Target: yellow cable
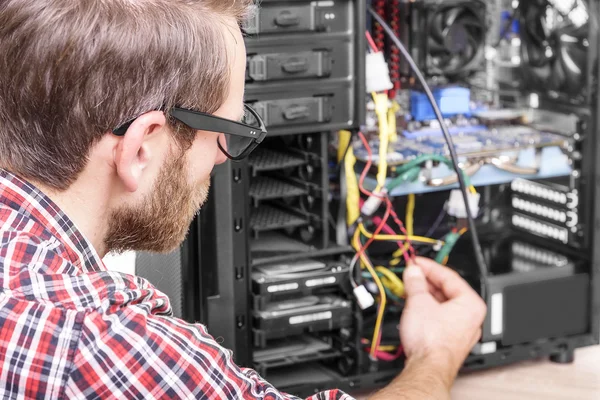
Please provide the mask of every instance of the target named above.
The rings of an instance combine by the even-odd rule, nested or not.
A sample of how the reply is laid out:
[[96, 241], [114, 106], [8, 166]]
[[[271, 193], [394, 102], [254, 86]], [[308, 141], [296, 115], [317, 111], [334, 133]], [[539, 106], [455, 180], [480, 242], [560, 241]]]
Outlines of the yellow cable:
[[[414, 231], [414, 218], [415, 198], [415, 194], [409, 194], [407, 203], [405, 220], [405, 224], [408, 237], [412, 239]], [[410, 246], [407, 242], [406, 244], [398, 249], [392, 254], [393, 258], [397, 259], [403, 256]]]
[[[398, 347], [399, 346], [391, 345], [380, 345], [379, 347], [379, 351], [383, 351], [388, 352], [397, 351]], [[368, 339], [364, 339], [363, 344], [370, 345], [371, 343]]]
[[351, 132], [347, 130], [341, 130], [338, 134], [338, 141], [337, 158], [337, 162], [340, 163], [345, 156], [345, 153], [346, 149], [350, 150], [348, 146], [350, 145], [351, 136]]
[[[406, 251], [408, 251], [409, 247], [410, 247], [408, 243], [405, 243], [404, 246], [403, 246], [399, 248], [393, 253], [392, 254], [393, 257], [398, 259], [403, 256]], [[411, 240], [413, 240], [412, 236], [408, 238]], [[419, 240], [414, 240], [417, 241]], [[400, 261], [399, 259], [398, 262]]]
[[[402, 241], [409, 240], [417, 242], [427, 243], [432, 244], [444, 244], [444, 242], [436, 239], [419, 236], [393, 235], [379, 234], [375, 236], [375, 240], [389, 240]], [[364, 224], [360, 223], [358, 225], [358, 231], [364, 236], [368, 238], [374, 237], [372, 233], [366, 230]]]
[[[356, 159], [352, 147], [350, 147], [346, 153], [344, 161], [344, 169], [346, 181], [346, 211], [347, 225], [352, 226], [360, 216], [360, 195], [357, 178], [354, 169], [356, 163]], [[347, 145], [351, 139], [351, 133], [348, 131], [340, 131], [340, 143], [344, 142]], [[341, 158], [344, 154], [340, 155], [339, 152], [343, 152], [347, 147], [345, 147], [340, 150], [338, 148], [338, 157]]]
[[402, 109], [396, 101], [392, 101], [392, 104], [388, 111], [388, 131], [389, 141], [393, 143], [397, 142], [398, 138], [397, 130], [396, 117], [397, 113]]
[[400, 264], [401, 260], [402, 259], [397, 257], [390, 260], [389, 265], [391, 266], [395, 266]]
[[387, 157], [389, 142], [388, 113], [388, 96], [384, 93], [372, 93], [375, 105], [375, 110], [378, 118], [379, 134], [379, 158], [377, 180], [377, 186], [374, 192], [380, 192], [385, 185], [385, 183], [387, 176]]
[[381, 278], [383, 284], [390, 289], [392, 293], [398, 297], [403, 297], [405, 293], [404, 285], [400, 278], [394, 273], [388, 269], [382, 266], [377, 266], [375, 269], [376, 271], [381, 273], [385, 277]]
[[413, 236], [414, 230], [414, 221], [413, 216], [414, 218], [415, 200], [415, 195], [413, 194], [409, 194], [406, 209], [406, 214], [405, 221], [406, 229], [408, 236]]
[[397, 351], [398, 347], [396, 346], [390, 345], [386, 345], [384, 346], [379, 346], [379, 351], [389, 352], [393, 352]]
[[[378, 309], [373, 335], [372, 344], [370, 354], [373, 359], [376, 359], [377, 346], [376, 346], [378, 335], [381, 331], [381, 327], [384, 315], [387, 300], [384, 287], [382, 283], [370, 262], [363, 252], [360, 256], [362, 262], [369, 272], [377, 286], [380, 296], [380, 303]], [[359, 241], [360, 231], [356, 230], [354, 234], [353, 241], [355, 249], [360, 249], [360, 239]]]
[[476, 194], [477, 192], [474, 186], [471, 185], [469, 188], [469, 189], [472, 194]]

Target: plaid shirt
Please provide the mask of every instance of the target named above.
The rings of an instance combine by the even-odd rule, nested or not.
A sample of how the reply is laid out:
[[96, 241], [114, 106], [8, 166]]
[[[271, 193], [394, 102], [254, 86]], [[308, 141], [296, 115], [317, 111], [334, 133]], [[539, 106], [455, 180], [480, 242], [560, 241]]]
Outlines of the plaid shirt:
[[[0, 222], [1, 226], [0, 266], [0, 398], [24, 398], [49, 399], [62, 398], [137, 399], [160, 398], [224, 398], [271, 399], [294, 398], [280, 392], [260, 377], [255, 371], [238, 367], [232, 360], [232, 353], [218, 345], [201, 324], [189, 324], [172, 317], [169, 299], [143, 278], [107, 271], [98, 254], [74, 224], [51, 200], [32, 185], [5, 171], [0, 170]], [[313, 399], [351, 399], [347, 394], [337, 390], [316, 394]]]

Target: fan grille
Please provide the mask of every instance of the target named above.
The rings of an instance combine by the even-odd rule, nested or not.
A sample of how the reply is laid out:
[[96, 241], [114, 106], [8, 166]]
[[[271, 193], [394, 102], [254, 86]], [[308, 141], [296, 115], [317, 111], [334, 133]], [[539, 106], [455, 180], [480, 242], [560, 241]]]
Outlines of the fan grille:
[[568, 95], [571, 101], [579, 101], [584, 98], [587, 85], [587, 72], [588, 56], [591, 49], [589, 43], [589, 15], [585, 1], [579, 0], [539, 0], [528, 2], [521, 2], [518, 10], [521, 29], [521, 63], [524, 74], [525, 87], [540, 92], [550, 92]]
[[485, 22], [485, 2], [468, 2], [464, 1], [442, 6], [429, 7], [425, 13], [426, 24], [428, 33], [425, 45], [426, 62], [426, 72], [431, 75], [441, 74], [450, 77], [455, 76], [466, 75], [483, 68], [486, 29]]

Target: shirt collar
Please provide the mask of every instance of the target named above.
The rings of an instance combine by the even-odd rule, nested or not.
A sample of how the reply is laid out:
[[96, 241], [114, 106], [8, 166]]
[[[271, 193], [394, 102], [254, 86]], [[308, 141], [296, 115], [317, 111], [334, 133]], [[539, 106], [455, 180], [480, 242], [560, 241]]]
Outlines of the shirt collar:
[[32, 184], [3, 169], [0, 169], [0, 203], [20, 213], [26, 217], [36, 221], [44, 227], [62, 243], [66, 249], [70, 261], [85, 273], [90, 272], [105, 271], [106, 268], [98, 254], [92, 245], [69, 217], [47, 196]]

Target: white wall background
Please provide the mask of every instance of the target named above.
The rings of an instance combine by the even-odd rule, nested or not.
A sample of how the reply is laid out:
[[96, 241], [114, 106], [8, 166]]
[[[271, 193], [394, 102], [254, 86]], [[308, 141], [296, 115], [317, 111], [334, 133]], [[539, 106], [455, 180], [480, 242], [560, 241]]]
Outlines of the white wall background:
[[103, 260], [107, 268], [107, 269], [133, 275], [135, 275], [135, 260], [136, 252], [127, 252], [122, 254], [109, 254], [105, 256]]

